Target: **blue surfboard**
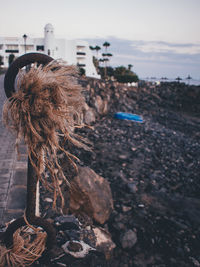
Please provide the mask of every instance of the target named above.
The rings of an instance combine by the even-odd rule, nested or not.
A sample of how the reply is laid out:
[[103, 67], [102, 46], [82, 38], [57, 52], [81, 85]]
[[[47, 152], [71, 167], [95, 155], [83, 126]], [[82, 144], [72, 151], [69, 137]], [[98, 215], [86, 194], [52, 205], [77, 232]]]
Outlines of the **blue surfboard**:
[[143, 122], [143, 118], [140, 116], [135, 114], [122, 112], [119, 112], [115, 113], [114, 117], [118, 119], [126, 120], [130, 120], [141, 123]]

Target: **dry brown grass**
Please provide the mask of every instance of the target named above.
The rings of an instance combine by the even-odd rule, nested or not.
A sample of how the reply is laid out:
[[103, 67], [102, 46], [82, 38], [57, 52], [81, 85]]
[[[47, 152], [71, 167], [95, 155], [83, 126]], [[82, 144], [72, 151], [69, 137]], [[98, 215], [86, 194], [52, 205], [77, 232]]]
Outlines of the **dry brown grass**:
[[[62, 147], [65, 141], [87, 149], [86, 141], [74, 133], [74, 128], [82, 126], [82, 112], [84, 103], [84, 99], [81, 92], [82, 90], [81, 86], [76, 82], [77, 72], [75, 66], [66, 66], [63, 62], [53, 61], [44, 67], [35, 65], [27, 72], [20, 71], [17, 86], [17, 91], [5, 104], [3, 110], [3, 118], [4, 122], [10, 129], [16, 133], [16, 148], [23, 138], [28, 148], [28, 154], [37, 174], [37, 179], [41, 180], [47, 189], [54, 192], [54, 198], [53, 207], [56, 207], [56, 202], [58, 195], [62, 201], [62, 206], [64, 201], [59, 184], [59, 180], [67, 180], [57, 159], [57, 153], [59, 150], [65, 153], [69, 161], [73, 162], [78, 159]], [[44, 175], [45, 167], [50, 174], [51, 182], [47, 181]], [[62, 144], [60, 139], [62, 135]]]

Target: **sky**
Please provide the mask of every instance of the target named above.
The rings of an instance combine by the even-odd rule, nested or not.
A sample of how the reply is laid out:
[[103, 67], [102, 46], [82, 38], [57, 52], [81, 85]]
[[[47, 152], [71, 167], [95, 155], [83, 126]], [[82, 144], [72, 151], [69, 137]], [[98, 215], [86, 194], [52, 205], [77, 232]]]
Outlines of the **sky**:
[[[80, 39], [87, 40], [90, 45], [101, 45], [106, 41], [110, 42], [109, 52], [113, 54], [110, 63], [111, 66], [115, 66], [133, 64], [133, 70], [137, 73], [139, 77], [163, 77], [174, 78], [178, 76], [184, 78], [189, 75], [196, 79], [200, 79], [200, 0], [90, 0], [4, 0], [0, 0], [0, 36], [19, 37], [25, 34], [31, 37], [43, 37], [44, 27], [48, 22], [53, 25], [56, 38], [75, 39]], [[104, 52], [103, 46], [101, 52]]]

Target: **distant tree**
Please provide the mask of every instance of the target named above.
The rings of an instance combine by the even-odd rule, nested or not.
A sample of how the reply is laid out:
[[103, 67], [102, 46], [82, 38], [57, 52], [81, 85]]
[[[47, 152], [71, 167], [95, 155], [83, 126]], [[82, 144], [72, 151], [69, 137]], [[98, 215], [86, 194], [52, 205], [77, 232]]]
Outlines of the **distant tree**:
[[108, 77], [107, 76], [107, 63], [109, 60], [106, 56], [108, 55], [104, 53], [101, 55], [103, 56], [104, 68], [104, 78]]
[[80, 76], [85, 76], [85, 69], [83, 68], [79, 68], [79, 72]]
[[94, 47], [94, 50], [96, 50], [97, 57], [98, 59], [98, 53], [100, 49], [101, 51], [101, 47], [97, 45]]
[[193, 78], [189, 75], [188, 76], [186, 79], [188, 80], [188, 84], [190, 84], [190, 80]]
[[103, 57], [102, 59], [101, 57], [99, 60], [100, 63], [103, 63], [104, 61]]
[[181, 82], [179, 81], [183, 79], [178, 76], [175, 80], [177, 80], [178, 84], [179, 83]]
[[132, 71], [128, 68], [127, 70], [127, 68], [123, 66], [118, 66], [120, 67], [116, 67], [114, 71], [114, 76], [117, 81], [123, 83], [128, 83], [137, 82], [139, 79], [137, 75]]
[[10, 54], [9, 57], [8, 62], [9, 60], [9, 67], [13, 61], [15, 57], [14, 54]]
[[94, 55], [93, 57], [93, 63], [96, 69], [96, 70], [98, 74], [99, 65], [99, 61]]
[[110, 57], [114, 56], [110, 53], [105, 54], [108, 56], [106, 57]]
[[120, 67], [116, 67], [115, 70], [115, 75], [123, 75], [127, 73], [127, 71], [126, 67], [122, 66], [118, 66]]
[[130, 64], [128, 66], [128, 70], [131, 71], [131, 70], [133, 66], [134, 65]]
[[[113, 68], [109, 66], [107, 68], [107, 74], [106, 72], [107, 76], [108, 77], [114, 77], [114, 68]], [[104, 67], [99, 67], [99, 73], [104, 80], [105, 77], [105, 71]]]
[[107, 62], [109, 61], [109, 57], [110, 57], [113, 55], [109, 53], [108, 54], [107, 49], [110, 45], [110, 43], [108, 42], [104, 42], [103, 45], [105, 48], [105, 53], [102, 54], [102, 55], [104, 59], [104, 76], [106, 79], [107, 75]]
[[92, 50], [96, 49], [92, 46], [90, 46], [88, 47]]
[[107, 53], [107, 49], [110, 45], [110, 43], [109, 42], [104, 42], [103, 47], [104, 45], [106, 51]]

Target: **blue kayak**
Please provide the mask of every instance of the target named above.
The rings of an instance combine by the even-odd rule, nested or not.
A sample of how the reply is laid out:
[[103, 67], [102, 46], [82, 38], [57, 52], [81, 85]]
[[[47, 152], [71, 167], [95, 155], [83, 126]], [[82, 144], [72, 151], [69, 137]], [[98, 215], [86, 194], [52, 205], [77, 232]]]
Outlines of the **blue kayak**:
[[119, 112], [115, 113], [114, 117], [118, 119], [126, 120], [130, 120], [141, 123], [143, 122], [143, 118], [141, 116], [134, 114], [122, 112]]

